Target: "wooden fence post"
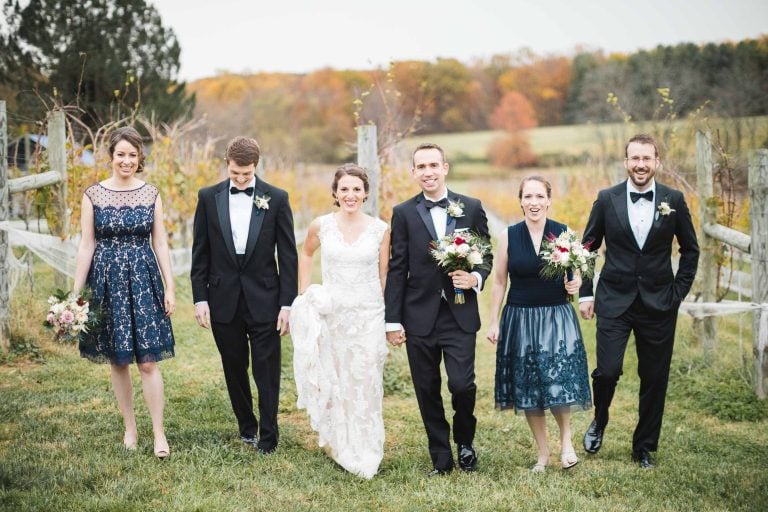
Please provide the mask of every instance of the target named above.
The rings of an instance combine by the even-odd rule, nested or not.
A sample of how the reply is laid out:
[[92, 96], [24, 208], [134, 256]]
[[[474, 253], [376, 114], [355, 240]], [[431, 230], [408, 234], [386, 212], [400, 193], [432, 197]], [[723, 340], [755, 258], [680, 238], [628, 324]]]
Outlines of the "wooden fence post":
[[752, 302], [763, 306], [753, 313], [753, 347], [755, 378], [755, 391], [757, 396], [762, 399], [766, 397], [768, 390], [768, 149], [758, 149], [752, 156], [749, 167], [748, 183], [750, 198], [751, 238], [751, 261], [753, 281], [752, 286]]
[[[716, 298], [717, 280], [717, 263], [715, 259], [717, 241], [706, 233], [705, 226], [717, 224], [717, 204], [714, 195], [711, 134], [698, 131], [696, 135], [697, 170], [697, 185], [700, 204], [701, 246], [701, 252], [699, 266], [699, 273], [701, 277], [702, 293], [702, 301], [709, 303], [714, 302]], [[694, 319], [694, 330], [706, 353], [711, 353], [714, 348], [716, 340], [715, 323], [714, 317], [709, 316]]]
[[[7, 257], [10, 250], [9, 236], [7, 231], [0, 229], [0, 351], [6, 352], [10, 348], [9, 331], [9, 286]], [[0, 223], [9, 220], [9, 201], [7, 155], [7, 123], [6, 104], [5, 100], [0, 100]]]
[[364, 211], [369, 214], [375, 217], [379, 217], [379, 194], [381, 170], [378, 156], [377, 137], [377, 130], [376, 125], [371, 124], [363, 125], [357, 127], [357, 164], [367, 170], [369, 182], [369, 192]]
[[[51, 234], [59, 236], [63, 239], [68, 238], [70, 221], [67, 205], [67, 177], [66, 160], [67, 156], [66, 141], [65, 113], [59, 110], [49, 113], [47, 132], [47, 150], [50, 170], [58, 173], [61, 178], [59, 189], [60, 195], [58, 208], [61, 225], [58, 233], [51, 232]], [[56, 288], [66, 289], [68, 285], [68, 278], [64, 273], [56, 272], [54, 277]]]

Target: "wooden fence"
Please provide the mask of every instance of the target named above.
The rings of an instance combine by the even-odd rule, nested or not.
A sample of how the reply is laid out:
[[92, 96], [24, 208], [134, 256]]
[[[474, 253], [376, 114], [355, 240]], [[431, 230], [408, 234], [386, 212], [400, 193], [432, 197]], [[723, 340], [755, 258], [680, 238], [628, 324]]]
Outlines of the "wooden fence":
[[[721, 242], [732, 246], [750, 255], [752, 283], [751, 292], [751, 302], [762, 307], [753, 311], [754, 389], [758, 398], [765, 398], [768, 391], [768, 149], [758, 149], [751, 155], [749, 165], [748, 184], [750, 203], [751, 236], [716, 223], [718, 204], [714, 192], [712, 146], [710, 133], [698, 132], [697, 137], [697, 176], [701, 221], [701, 257], [698, 270], [702, 286], [702, 300], [706, 303], [714, 302], [717, 285], [717, 243]], [[710, 351], [714, 348], [716, 337], [714, 317], [706, 317], [696, 322], [696, 333], [706, 351]]]

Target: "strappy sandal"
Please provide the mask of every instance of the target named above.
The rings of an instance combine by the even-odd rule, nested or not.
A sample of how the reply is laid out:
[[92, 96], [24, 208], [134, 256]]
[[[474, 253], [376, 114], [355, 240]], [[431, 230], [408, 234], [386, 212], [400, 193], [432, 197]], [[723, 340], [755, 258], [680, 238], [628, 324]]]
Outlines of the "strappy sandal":
[[577, 465], [580, 461], [576, 455], [575, 451], [570, 451], [568, 452], [563, 452], [561, 455], [561, 464], [563, 469], [566, 470], [570, 469]]

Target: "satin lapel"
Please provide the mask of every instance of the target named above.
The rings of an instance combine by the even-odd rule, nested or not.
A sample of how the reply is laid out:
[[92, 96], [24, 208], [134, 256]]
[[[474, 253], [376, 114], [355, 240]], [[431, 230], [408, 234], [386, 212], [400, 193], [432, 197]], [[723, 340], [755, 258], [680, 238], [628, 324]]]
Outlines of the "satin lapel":
[[621, 187], [617, 187], [617, 191], [612, 194], [612, 203], [617, 215], [618, 220], [632, 242], [637, 249], [640, 250], [633, 232], [632, 231], [629, 221], [627, 205], [626, 186], [626, 182]]
[[651, 240], [658, 232], [659, 228], [664, 220], [659, 211], [658, 206], [661, 202], [665, 202], [669, 203], [669, 193], [665, 186], [661, 185], [657, 181], [656, 186], [656, 192], [654, 198], [654, 212], [653, 221], [646, 240], [644, 247], [648, 247]]
[[[446, 235], [451, 234], [456, 230], [458, 226], [457, 224], [459, 219], [455, 218], [448, 214], [446, 214], [447, 218], [446, 231]], [[449, 202], [454, 203], [459, 202], [459, 198], [452, 192], [448, 189], [448, 196]]]
[[223, 186], [215, 195], [218, 217], [222, 235], [227, 251], [233, 261], [237, 266], [237, 260], [235, 254], [235, 250], [229, 213], [229, 192], [227, 187]]
[[423, 195], [420, 194], [417, 198], [417, 202], [416, 209], [421, 218], [425, 225], [433, 241], [438, 239], [432, 218], [428, 210], [424, 204], [423, 199]]
[[[246, 263], [250, 259], [255, 249], [262, 227], [263, 221], [266, 215], [266, 211], [258, 208], [253, 204], [252, 209], [249, 230], [246, 246], [245, 259]], [[257, 177], [253, 197], [267, 195], [262, 184]]]

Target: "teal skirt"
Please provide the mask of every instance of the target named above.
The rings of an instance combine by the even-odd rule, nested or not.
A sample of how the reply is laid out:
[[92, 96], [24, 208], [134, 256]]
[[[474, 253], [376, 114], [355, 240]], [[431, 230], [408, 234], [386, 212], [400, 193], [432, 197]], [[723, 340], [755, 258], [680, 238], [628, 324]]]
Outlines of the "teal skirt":
[[556, 305], [530, 306], [505, 305], [500, 323], [500, 335], [497, 347], [495, 389], [496, 407], [500, 409], [514, 408], [517, 413], [542, 414], [548, 409], [558, 412], [590, 409], [592, 405], [585, 348], [577, 318], [571, 305], [565, 303]]

